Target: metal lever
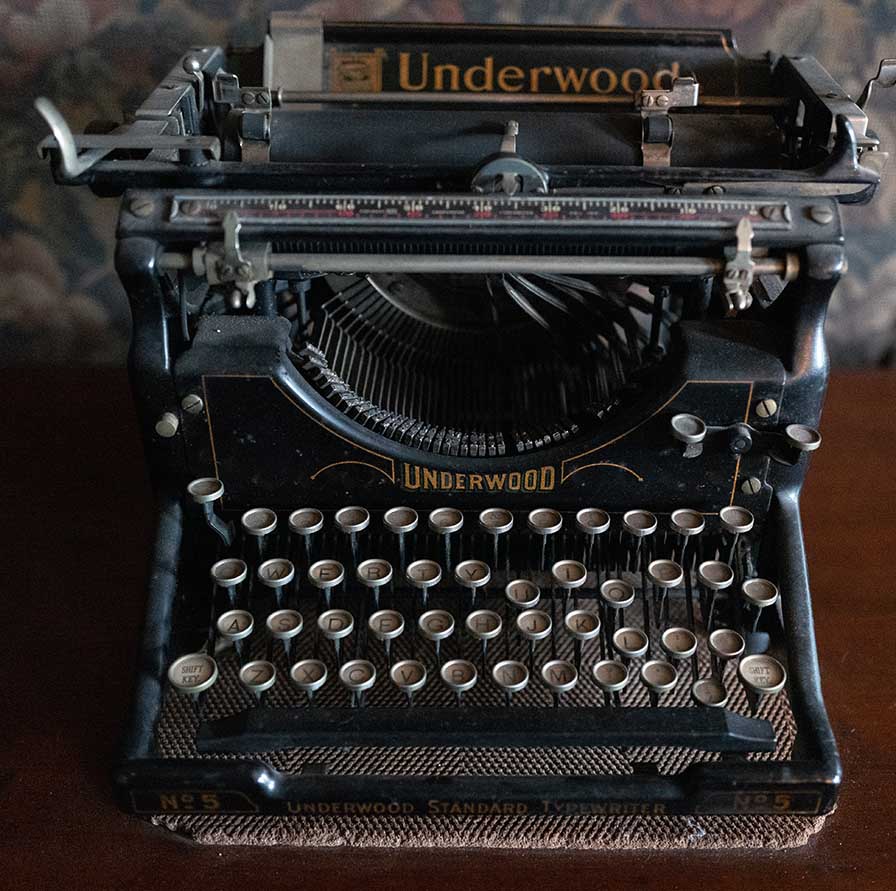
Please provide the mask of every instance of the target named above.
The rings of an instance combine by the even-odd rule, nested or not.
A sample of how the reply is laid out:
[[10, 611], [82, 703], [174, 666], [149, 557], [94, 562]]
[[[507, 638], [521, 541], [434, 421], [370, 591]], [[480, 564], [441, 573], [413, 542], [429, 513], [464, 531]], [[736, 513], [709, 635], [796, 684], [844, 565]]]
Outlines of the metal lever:
[[734, 254], [726, 263], [723, 278], [723, 282], [730, 312], [735, 313], [749, 308], [752, 302], [750, 291], [753, 281], [756, 263], [752, 259], [752, 243], [754, 232], [749, 218], [743, 217], [739, 222], [736, 229], [736, 246]]
[[498, 153], [487, 158], [475, 173], [472, 182], [474, 191], [485, 193], [501, 193], [510, 196], [521, 193], [546, 193], [548, 189], [548, 178], [544, 171], [534, 164], [520, 157], [517, 153], [517, 137], [519, 133], [519, 123], [512, 120], [507, 122]]
[[699, 85], [694, 77], [682, 77], [674, 79], [670, 90], [642, 90], [635, 95], [635, 106], [640, 109], [642, 120], [642, 156], [644, 166], [655, 167], [668, 167], [671, 163], [671, 149], [674, 135], [672, 120], [668, 113], [670, 109], [678, 107], [694, 107], [698, 104]]
[[878, 70], [875, 76], [870, 79], [866, 84], [862, 93], [856, 103], [860, 108], [865, 109], [871, 97], [875, 83], [883, 88], [890, 88], [896, 85], [896, 59], [884, 59], [880, 61]]

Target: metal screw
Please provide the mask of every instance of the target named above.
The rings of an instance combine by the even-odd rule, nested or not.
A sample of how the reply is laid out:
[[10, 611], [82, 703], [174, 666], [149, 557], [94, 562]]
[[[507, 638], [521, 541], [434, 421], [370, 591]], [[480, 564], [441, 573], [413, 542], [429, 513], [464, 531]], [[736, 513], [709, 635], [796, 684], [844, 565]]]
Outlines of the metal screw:
[[762, 485], [761, 481], [755, 477], [751, 477], [744, 481], [741, 487], [741, 491], [746, 494], [755, 495], [761, 491]]
[[778, 410], [778, 405], [775, 399], [765, 398], [758, 401], [755, 406], [755, 414], [760, 418], [768, 418], [774, 416]]
[[238, 264], [236, 271], [238, 276], [242, 279], [247, 279], [251, 275], [252, 271], [252, 267], [250, 263], [246, 262], [242, 262]]
[[192, 200], [188, 200], [180, 203], [180, 208], [181, 212], [188, 215], [192, 215], [198, 212], [200, 208], [199, 202]]
[[219, 274], [222, 279], [231, 279], [234, 274], [234, 270], [232, 266], [228, 264], [222, 264], [219, 271]]
[[139, 217], [147, 217], [153, 212], [155, 205], [152, 199], [146, 196], [142, 196], [133, 199], [129, 205], [129, 209], [132, 214]]
[[263, 91], [256, 94], [256, 99], [258, 103], [263, 104], [267, 104], [269, 100], [269, 95]]
[[250, 105], [255, 103], [255, 94], [249, 91], [245, 91], [241, 93], [241, 99], [244, 104]]
[[184, 70], [190, 73], [195, 73], [201, 70], [202, 64], [194, 55], [187, 55], [184, 59], [182, 66]]
[[179, 419], [173, 412], [164, 412], [157, 421], [155, 425], [155, 431], [160, 437], [167, 438], [173, 437], [177, 432], [179, 425]]
[[713, 194], [717, 195], [725, 193], [725, 188], [719, 185], [712, 185], [705, 189], [704, 192], [706, 194]]
[[811, 207], [809, 211], [810, 218], [815, 222], [821, 225], [829, 224], [833, 219], [833, 212], [829, 207], [818, 205]]
[[204, 404], [202, 398], [197, 394], [190, 393], [186, 395], [181, 402], [181, 408], [189, 414], [198, 414], [203, 410]]

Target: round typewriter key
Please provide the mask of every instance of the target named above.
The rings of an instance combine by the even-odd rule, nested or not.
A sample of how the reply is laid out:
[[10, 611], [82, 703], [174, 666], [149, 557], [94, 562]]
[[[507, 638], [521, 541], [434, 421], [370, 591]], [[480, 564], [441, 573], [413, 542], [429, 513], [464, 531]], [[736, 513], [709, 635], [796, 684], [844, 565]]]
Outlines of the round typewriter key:
[[327, 667], [323, 661], [316, 659], [306, 659], [297, 662], [290, 668], [290, 679], [296, 687], [306, 693], [309, 703], [313, 700], [314, 693], [325, 684], [328, 674]]
[[613, 648], [625, 662], [643, 657], [648, 651], [648, 639], [646, 634], [639, 629], [632, 627], [622, 627], [615, 631], [612, 638]]
[[[654, 588], [654, 603], [657, 608], [656, 623], [658, 627], [668, 621], [668, 611], [669, 603], [668, 592], [682, 584], [684, 579], [684, 573], [682, 567], [677, 563], [668, 559], [660, 559], [649, 562], [647, 569], [647, 576]], [[660, 593], [659, 603], [656, 602], [657, 589]]]
[[456, 659], [447, 661], [440, 669], [440, 676], [443, 682], [456, 693], [458, 705], [462, 704], [463, 694], [474, 687], [478, 679], [477, 669], [473, 663], [467, 660]]
[[579, 509], [576, 515], [576, 528], [587, 537], [583, 555], [583, 562], [587, 566], [592, 566], [597, 570], [599, 580], [601, 573], [600, 537], [609, 529], [611, 520], [610, 515], [605, 511], [598, 508], [588, 508]]
[[673, 511], [670, 518], [670, 526], [673, 532], [684, 537], [688, 537], [699, 534], [705, 529], [705, 518], [701, 512], [691, 509], [684, 508]]
[[632, 536], [636, 538], [643, 538], [651, 535], [656, 531], [658, 524], [656, 516], [652, 513], [645, 510], [637, 509], [627, 511], [623, 516], [622, 522], [624, 530]]
[[721, 526], [726, 531], [733, 534], [743, 534], [752, 530], [755, 521], [752, 512], [743, 507], [735, 506], [726, 506], [721, 509], [719, 514]]
[[283, 589], [292, 582], [295, 576], [295, 570], [292, 562], [284, 558], [273, 558], [265, 561], [258, 567], [257, 578], [262, 585], [274, 591], [278, 606], [282, 600]]
[[492, 676], [495, 683], [504, 690], [507, 707], [512, 705], [512, 695], [525, 689], [529, 681], [529, 670], [523, 663], [513, 660], [504, 660], [497, 663], [492, 670]]
[[564, 621], [565, 628], [574, 637], [574, 661], [577, 668], [581, 666], [582, 649], [585, 642], [599, 636], [601, 629], [601, 621], [598, 615], [588, 610], [578, 609], [566, 614]]
[[405, 574], [406, 582], [421, 591], [422, 605], [426, 606], [428, 598], [428, 590], [441, 582], [442, 573], [440, 565], [433, 560], [425, 559], [413, 561], [407, 568]]
[[244, 512], [241, 518], [241, 524], [244, 534], [255, 540], [259, 558], [263, 550], [263, 543], [277, 528], [277, 515], [273, 510], [266, 508], [254, 508]]
[[334, 516], [335, 525], [340, 531], [348, 536], [352, 565], [357, 567], [360, 561], [359, 534], [368, 528], [370, 521], [370, 514], [365, 508], [358, 506], [349, 506], [338, 509]]
[[595, 682], [604, 693], [606, 707], [612, 704], [617, 706], [621, 705], [620, 698], [620, 693], [627, 685], [630, 679], [628, 667], [624, 663], [614, 660], [602, 660], [595, 664], [592, 671]]
[[552, 631], [552, 620], [549, 614], [540, 610], [530, 609], [517, 614], [516, 623], [518, 631], [528, 642], [528, 660], [530, 667], [534, 665], [534, 657], [535, 643], [550, 636]]
[[509, 603], [520, 609], [529, 609], [536, 606], [539, 603], [541, 596], [540, 590], [535, 583], [527, 579], [517, 579], [509, 581], [505, 587], [505, 596]]
[[320, 614], [317, 619], [318, 628], [325, 638], [333, 641], [337, 664], [340, 660], [341, 640], [351, 634], [354, 629], [354, 618], [348, 611], [340, 609], [330, 609]]
[[213, 581], [216, 586], [225, 590], [232, 606], [236, 600], [236, 587], [246, 579], [248, 572], [247, 564], [243, 560], [236, 558], [225, 558], [218, 561], [211, 567], [210, 574]]
[[702, 453], [702, 443], [705, 438], [707, 430], [705, 422], [696, 415], [685, 413], [680, 413], [673, 416], [670, 421], [671, 435], [678, 441], [685, 444], [684, 457], [695, 457]]
[[190, 482], [187, 487], [187, 491], [195, 503], [200, 504], [205, 504], [214, 502], [220, 499], [224, 493], [224, 484], [220, 479], [214, 478], [199, 478]]
[[540, 556], [539, 569], [543, 571], [546, 567], [548, 541], [561, 530], [563, 523], [562, 515], [558, 511], [548, 508], [538, 508], [529, 512], [527, 516], [527, 525], [530, 531], [540, 542]]
[[391, 641], [403, 633], [405, 625], [403, 615], [395, 610], [385, 609], [374, 612], [368, 619], [368, 627], [372, 635], [378, 640], [383, 642], [387, 664], [391, 662]]
[[374, 665], [367, 660], [355, 659], [347, 662], [339, 668], [339, 681], [352, 693], [352, 706], [363, 705], [363, 694], [375, 685], [376, 673]]
[[821, 443], [821, 435], [816, 429], [800, 424], [790, 424], [785, 427], [785, 436], [787, 441], [790, 446], [802, 452], [808, 452], [813, 451], [820, 447]]
[[419, 521], [418, 513], [412, 508], [403, 506], [388, 509], [384, 514], [383, 519], [384, 528], [397, 537], [399, 566], [399, 571], [404, 572], [407, 561], [407, 536], [417, 528]]
[[672, 627], [663, 631], [661, 638], [661, 647], [670, 659], [677, 661], [689, 659], [695, 655], [698, 644], [697, 636], [687, 628], [679, 627]]
[[760, 578], [752, 578], [744, 581], [741, 586], [742, 596], [755, 611], [755, 615], [751, 631], [756, 632], [763, 609], [773, 606], [778, 602], [780, 596], [778, 587], [771, 581]]
[[171, 686], [179, 693], [185, 694], [194, 699], [209, 689], [216, 682], [218, 675], [217, 662], [209, 655], [202, 653], [192, 653], [180, 657], [171, 664], [167, 673], [168, 680]]
[[323, 559], [312, 564], [308, 569], [307, 576], [310, 583], [323, 592], [326, 606], [330, 607], [332, 591], [344, 581], [345, 576], [344, 567], [340, 562], [330, 559]]
[[711, 632], [708, 639], [708, 645], [711, 655], [713, 672], [718, 678], [723, 680], [726, 663], [741, 656], [745, 648], [745, 640], [736, 630], [725, 628], [719, 628]]
[[390, 678], [395, 685], [407, 695], [408, 706], [413, 705], [413, 695], [425, 686], [427, 678], [427, 672], [424, 664], [416, 660], [403, 660], [392, 666], [390, 670]]
[[549, 661], [542, 666], [541, 672], [542, 680], [551, 690], [553, 694], [555, 707], [560, 705], [560, 696], [574, 688], [578, 680], [578, 672], [576, 666], [565, 660], [555, 659]]
[[787, 681], [787, 674], [783, 665], [775, 658], [767, 654], [754, 654], [742, 658], [738, 665], [738, 676], [746, 692], [752, 715], [756, 713], [760, 702], [763, 697], [776, 695], [784, 689]]
[[373, 558], [362, 561], [356, 568], [356, 577], [359, 583], [373, 592], [374, 608], [379, 610], [380, 600], [380, 589], [391, 584], [393, 574], [392, 565], [387, 561], [380, 558]]
[[454, 570], [454, 579], [457, 584], [470, 592], [471, 605], [475, 603], [475, 597], [478, 589], [487, 586], [491, 578], [491, 570], [487, 564], [479, 560], [464, 560], [457, 564]]
[[493, 538], [493, 564], [497, 569], [500, 565], [499, 558], [499, 545], [501, 536], [510, 532], [513, 526], [514, 520], [513, 514], [508, 510], [501, 508], [488, 508], [480, 512], [478, 519], [480, 528]]
[[702, 600], [702, 610], [704, 617], [704, 623], [708, 629], [712, 629], [715, 607], [719, 591], [726, 589], [731, 585], [734, 579], [734, 572], [731, 566], [720, 561], [712, 560], [703, 562], [699, 565], [697, 575], [700, 583], [704, 590], [704, 596]]
[[306, 507], [294, 510], [289, 517], [288, 524], [292, 534], [301, 537], [303, 545], [305, 564], [310, 565], [312, 560], [314, 536], [323, 529], [324, 521], [323, 513], [315, 508]]
[[435, 609], [422, 613], [418, 620], [418, 627], [423, 636], [434, 643], [435, 656], [437, 663], [441, 664], [440, 651], [441, 641], [453, 635], [455, 624], [453, 616], [445, 610]]
[[699, 679], [693, 683], [691, 690], [691, 698], [700, 707], [723, 708], [727, 706], [729, 697], [726, 689], [722, 682], [715, 677]]
[[629, 583], [620, 579], [608, 579], [601, 584], [600, 592], [602, 601], [608, 606], [614, 609], [624, 609], [632, 605], [635, 595], [634, 587]]
[[243, 654], [243, 646], [242, 641], [251, 636], [254, 628], [254, 621], [252, 615], [246, 610], [236, 609], [225, 612], [217, 619], [216, 626], [218, 635], [223, 639], [233, 643], [238, 659], [242, 662]]
[[428, 528], [441, 539], [443, 560], [446, 569], [450, 571], [452, 567], [451, 556], [451, 536], [462, 529], [464, 521], [463, 513], [455, 508], [443, 507], [432, 510], [428, 516]]
[[563, 592], [564, 602], [572, 592], [585, 585], [587, 578], [587, 570], [584, 564], [578, 561], [570, 560], [562, 560], [554, 563], [551, 570], [552, 583]]
[[276, 681], [276, 668], [271, 662], [263, 660], [255, 660], [247, 663], [241, 667], [238, 677], [241, 684], [260, 701], [265, 693], [273, 687]]
[[481, 609], [470, 612], [465, 621], [466, 629], [470, 635], [481, 642], [481, 652], [483, 667], [486, 662], [488, 641], [500, 635], [502, 630], [503, 624], [501, 616], [496, 612], [486, 609]]
[[649, 690], [651, 706], [657, 706], [662, 695], [673, 690], [677, 682], [677, 671], [674, 665], [668, 662], [660, 660], [650, 660], [643, 664], [640, 671], [641, 683]]
[[280, 609], [269, 614], [266, 620], [266, 626], [271, 636], [275, 639], [282, 641], [283, 650], [288, 664], [290, 659], [292, 640], [301, 633], [303, 626], [303, 619], [302, 614], [295, 610], [289, 609]]

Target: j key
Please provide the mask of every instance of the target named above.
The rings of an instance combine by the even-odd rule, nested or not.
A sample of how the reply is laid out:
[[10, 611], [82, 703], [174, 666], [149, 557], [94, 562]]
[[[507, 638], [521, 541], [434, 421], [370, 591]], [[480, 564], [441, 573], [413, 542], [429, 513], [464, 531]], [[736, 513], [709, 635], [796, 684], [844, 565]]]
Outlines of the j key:
[[369, 618], [368, 627], [372, 635], [383, 644], [387, 664], [391, 663], [391, 642], [403, 633], [405, 624], [402, 614], [395, 610], [385, 609], [374, 612]]
[[243, 643], [253, 633], [254, 621], [252, 616], [247, 610], [238, 609], [228, 611], [219, 616], [216, 625], [218, 635], [225, 640], [233, 643], [238, 660], [242, 663], [244, 654]]
[[552, 631], [552, 619], [546, 612], [534, 609], [529, 609], [518, 614], [516, 621], [518, 631], [528, 642], [528, 661], [530, 668], [533, 667], [535, 643], [549, 637]]
[[783, 665], [775, 658], [767, 654], [754, 654], [741, 659], [738, 665], [738, 677], [746, 693], [752, 714], [755, 715], [763, 699], [780, 693], [785, 687], [787, 680], [787, 674]]
[[508, 602], [514, 607], [518, 609], [529, 609], [537, 606], [541, 598], [541, 594], [540, 590], [536, 584], [530, 580], [526, 579], [517, 579], [509, 581], [505, 587], [505, 596]]
[[477, 591], [486, 587], [491, 580], [491, 570], [487, 564], [479, 560], [465, 560], [457, 564], [454, 571], [454, 580], [460, 586], [469, 591], [471, 608], [474, 604]]
[[345, 574], [343, 565], [337, 561], [330, 559], [323, 559], [312, 564], [308, 569], [307, 576], [310, 583], [322, 592], [327, 608], [331, 606], [332, 592], [344, 582]]
[[240, 682], [247, 691], [251, 693], [259, 704], [263, 703], [265, 694], [275, 685], [277, 675], [275, 666], [270, 661], [256, 660], [247, 663], [241, 667], [238, 677]]
[[441, 567], [437, 562], [427, 559], [422, 559], [412, 562], [407, 568], [405, 574], [406, 581], [421, 592], [421, 599], [424, 609], [427, 604], [429, 590], [440, 583], [442, 575]]
[[419, 521], [418, 513], [412, 508], [402, 506], [392, 508], [386, 511], [383, 517], [383, 526], [397, 539], [397, 545], [399, 572], [403, 573], [407, 565], [407, 539], [417, 528]]
[[605, 704], [608, 708], [611, 704], [617, 706], [621, 706], [620, 694], [629, 682], [630, 674], [627, 665], [620, 661], [607, 659], [597, 662], [594, 666], [592, 672], [595, 682], [604, 693]]
[[493, 667], [492, 674], [494, 682], [504, 691], [506, 706], [511, 706], [513, 695], [525, 689], [529, 681], [529, 670], [523, 663], [513, 660], [504, 660], [499, 662]]
[[553, 659], [543, 665], [541, 670], [542, 680], [552, 691], [555, 707], [559, 706], [562, 694], [570, 691], [575, 687], [578, 680], [578, 672], [576, 666], [565, 660]]
[[432, 510], [428, 516], [428, 528], [437, 535], [441, 542], [442, 562], [449, 572], [452, 568], [452, 536], [461, 531], [464, 521], [462, 512], [454, 508], [445, 507]]
[[176, 692], [187, 696], [193, 701], [197, 717], [201, 717], [201, 705], [203, 694], [213, 686], [218, 677], [218, 668], [215, 660], [209, 655], [202, 653], [192, 653], [180, 657], [171, 664], [167, 673], [169, 683]]
[[194, 502], [202, 507], [204, 516], [207, 524], [220, 539], [224, 546], [229, 548], [232, 544], [234, 536], [232, 524], [225, 522], [218, 514], [214, 508], [223, 496], [224, 488], [222, 481], [216, 478], [199, 478], [190, 482], [187, 487], [187, 491]]
[[553, 541], [553, 537], [561, 530], [563, 523], [562, 515], [558, 511], [548, 508], [539, 508], [529, 512], [527, 516], [527, 525], [530, 531], [540, 543], [540, 554], [539, 569], [544, 571], [546, 567], [546, 561], [549, 544]]
[[503, 623], [500, 615], [492, 610], [482, 609], [471, 612], [467, 617], [465, 623], [468, 633], [474, 638], [481, 642], [481, 655], [483, 667], [486, 663], [488, 642], [501, 634]]
[[295, 510], [290, 514], [288, 522], [291, 533], [301, 539], [305, 565], [310, 566], [313, 561], [314, 543], [316, 538], [323, 528], [324, 522], [324, 516], [320, 510], [306, 507]]
[[370, 521], [370, 514], [365, 508], [358, 506], [348, 506], [337, 510], [334, 516], [335, 527], [348, 538], [352, 566], [357, 567], [360, 561], [360, 548], [359, 535], [368, 528]]
[[708, 645], [711, 655], [713, 672], [720, 680], [724, 680], [725, 667], [728, 662], [738, 658], [743, 654], [745, 647], [744, 638], [737, 632], [731, 629], [719, 628], [711, 632], [708, 639]]
[[361, 659], [356, 659], [347, 662], [340, 667], [339, 674], [339, 681], [352, 693], [352, 706], [363, 706], [365, 692], [374, 686], [376, 679], [376, 669], [371, 662]]
[[301, 632], [303, 628], [303, 619], [302, 614], [295, 610], [289, 609], [280, 609], [270, 614], [266, 620], [266, 626], [272, 638], [281, 642], [287, 664], [290, 663], [291, 656], [292, 642]]
[[254, 558], [261, 560], [265, 551], [266, 543], [273, 535], [277, 527], [277, 514], [269, 508], [254, 508], [244, 512], [241, 518], [241, 526], [247, 541], [254, 542]]
[[390, 679], [407, 697], [409, 706], [413, 705], [413, 695], [425, 686], [427, 679], [427, 672], [424, 664], [416, 660], [403, 660], [392, 666], [390, 670]]
[[499, 558], [499, 547], [502, 536], [506, 536], [511, 531], [514, 521], [513, 514], [508, 510], [501, 508], [488, 508], [480, 512], [478, 519], [480, 528], [492, 538], [493, 549], [493, 564], [496, 569], [501, 565]]
[[754, 610], [754, 619], [751, 631], [756, 632], [763, 610], [778, 603], [780, 595], [778, 587], [771, 581], [760, 578], [752, 578], [744, 581], [741, 587], [741, 592], [745, 602]]
[[374, 609], [379, 609], [380, 603], [380, 591], [384, 588], [390, 587], [393, 576], [392, 566], [388, 561], [378, 558], [363, 560], [356, 568], [356, 577], [359, 583], [373, 593]]
[[457, 659], [446, 662], [440, 669], [441, 680], [455, 693], [458, 705], [462, 705], [464, 693], [473, 688], [478, 681], [478, 674], [475, 665], [467, 660]]
[[601, 537], [609, 530], [611, 521], [610, 515], [605, 511], [598, 508], [582, 508], [576, 514], [576, 527], [585, 537], [585, 544], [582, 562], [588, 567], [593, 567], [597, 572], [599, 582], [602, 572]]
[[702, 611], [706, 628], [712, 629], [718, 593], [730, 587], [734, 579], [734, 573], [730, 565], [715, 560], [705, 561], [699, 565], [697, 575], [704, 592]]
[[224, 590], [232, 606], [236, 604], [239, 585], [246, 579], [248, 572], [247, 564], [243, 560], [236, 558], [225, 558], [218, 561], [211, 567], [210, 574], [213, 582], [216, 587]]
[[643, 664], [640, 671], [641, 684], [649, 691], [651, 706], [658, 706], [661, 696], [673, 690], [677, 682], [677, 671], [674, 665], [662, 660], [650, 660]]
[[691, 690], [691, 697], [695, 704], [702, 707], [723, 708], [727, 706], [729, 698], [727, 691], [723, 683], [716, 677], [698, 679], [693, 684]]
[[319, 614], [317, 621], [318, 629], [323, 636], [332, 641], [337, 664], [340, 663], [341, 641], [350, 635], [354, 629], [354, 618], [348, 611], [340, 609], [331, 609]]
[[445, 610], [435, 609], [423, 613], [418, 620], [418, 627], [423, 637], [433, 642], [436, 660], [437, 664], [441, 664], [440, 648], [441, 642], [453, 634], [455, 627], [454, 617]]
[[327, 667], [323, 661], [316, 659], [307, 659], [296, 662], [290, 669], [290, 679], [295, 686], [306, 694], [309, 704], [313, 701], [314, 694], [325, 684], [328, 674]]
[[598, 636], [601, 630], [601, 621], [598, 615], [588, 610], [580, 609], [568, 613], [564, 619], [565, 628], [574, 637], [574, 660], [576, 668], [580, 668], [584, 643]]
[[295, 568], [290, 560], [283, 558], [273, 558], [265, 561], [258, 567], [257, 576], [260, 583], [274, 593], [278, 607], [282, 605], [283, 593], [286, 588], [293, 580], [295, 576]]

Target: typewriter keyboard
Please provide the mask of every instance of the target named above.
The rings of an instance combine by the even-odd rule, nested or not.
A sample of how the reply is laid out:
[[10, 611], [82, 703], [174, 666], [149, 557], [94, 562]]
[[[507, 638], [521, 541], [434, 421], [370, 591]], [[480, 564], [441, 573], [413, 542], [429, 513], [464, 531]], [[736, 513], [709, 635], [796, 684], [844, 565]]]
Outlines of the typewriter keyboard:
[[444, 746], [448, 747], [573, 746], [691, 750], [690, 758], [785, 757], [795, 734], [787, 703], [787, 659], [777, 644], [783, 624], [778, 586], [757, 573], [759, 534], [750, 511], [735, 505], [711, 516], [687, 509], [656, 515], [644, 509], [613, 515], [595, 507], [564, 513], [546, 507], [520, 513], [494, 507], [473, 513], [446, 506], [421, 515], [407, 506], [374, 513], [353, 505], [329, 513], [306, 507], [281, 513], [260, 506], [234, 515], [219, 508], [223, 487], [217, 480], [198, 480], [190, 485], [200, 552], [210, 554], [195, 583], [180, 584], [167, 703], [156, 733], [161, 753], [245, 753], [320, 746]]

